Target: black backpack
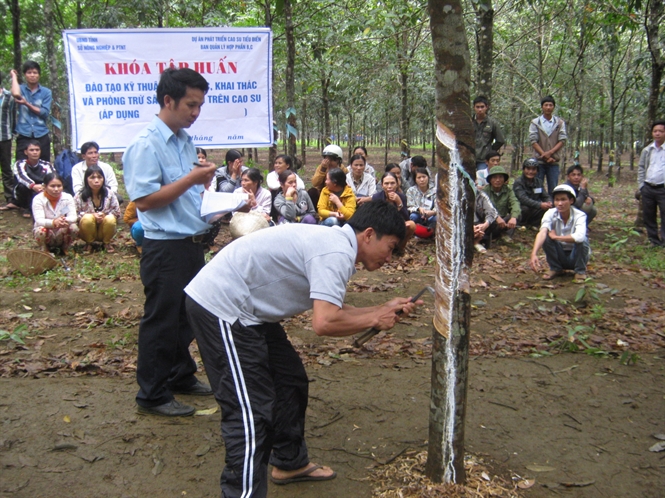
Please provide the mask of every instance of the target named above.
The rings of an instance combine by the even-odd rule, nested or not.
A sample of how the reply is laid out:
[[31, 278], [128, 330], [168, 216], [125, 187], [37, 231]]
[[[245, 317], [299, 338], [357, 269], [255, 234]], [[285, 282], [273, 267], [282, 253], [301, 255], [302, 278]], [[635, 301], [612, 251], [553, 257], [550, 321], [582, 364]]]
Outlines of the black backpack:
[[56, 158], [54, 164], [55, 171], [63, 178], [63, 190], [71, 195], [74, 195], [71, 172], [74, 165], [81, 161], [77, 153], [65, 148]]

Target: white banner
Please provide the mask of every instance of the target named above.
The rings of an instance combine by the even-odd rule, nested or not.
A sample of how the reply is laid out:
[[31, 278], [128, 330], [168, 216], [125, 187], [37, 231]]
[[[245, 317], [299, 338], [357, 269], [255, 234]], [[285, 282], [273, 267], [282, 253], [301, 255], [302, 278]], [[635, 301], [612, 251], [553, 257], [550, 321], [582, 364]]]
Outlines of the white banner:
[[99, 142], [101, 152], [122, 151], [138, 133], [160, 111], [155, 91], [161, 74], [168, 67], [188, 67], [204, 75], [210, 86], [198, 120], [187, 130], [196, 145], [206, 148], [261, 147], [273, 145], [272, 80], [272, 34], [269, 28], [189, 28], [185, 29], [65, 30], [63, 34], [69, 81], [72, 128], [72, 143], [78, 150], [85, 141]]

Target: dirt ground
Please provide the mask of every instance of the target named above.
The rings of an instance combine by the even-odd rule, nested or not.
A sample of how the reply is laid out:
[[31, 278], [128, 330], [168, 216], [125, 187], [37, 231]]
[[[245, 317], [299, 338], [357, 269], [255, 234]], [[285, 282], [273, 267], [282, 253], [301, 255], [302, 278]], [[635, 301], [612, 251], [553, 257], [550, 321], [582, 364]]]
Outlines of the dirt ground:
[[[514, 240], [495, 244], [488, 253], [476, 257], [472, 276], [473, 308], [465, 448], [487, 462], [489, 480], [498, 476], [515, 483], [535, 478], [534, 486], [513, 493], [529, 497], [661, 497], [665, 488], [665, 459], [662, 452], [648, 451], [665, 431], [665, 297], [662, 272], [643, 263], [663, 257], [644, 248], [644, 237], [630, 235], [615, 254], [607, 249], [627, 234], [625, 227], [634, 210], [628, 187], [600, 193], [609, 214], [594, 222], [591, 241], [595, 254], [587, 298], [574, 302], [579, 290], [568, 278], [546, 284], [525, 267], [534, 232], [518, 232]], [[212, 398], [179, 398], [205, 411], [198, 416], [174, 420], [138, 415], [134, 407], [137, 326], [143, 303], [137, 256], [122, 228], [118, 253], [76, 254], [67, 260], [70, 271], [61, 268], [30, 279], [16, 274], [0, 259], [0, 329], [11, 331], [25, 324], [24, 346], [12, 341], [0, 341], [0, 497], [70, 497], [219, 496], [219, 479], [225, 449], [220, 438], [220, 414]], [[398, 462], [403, 454], [427, 449], [429, 405], [432, 298], [425, 298], [427, 304], [388, 334], [380, 334], [359, 351], [351, 347], [351, 340], [319, 338], [312, 333], [307, 314], [285, 321], [285, 326], [306, 364], [311, 380], [307, 435], [312, 460], [335, 467], [339, 478], [325, 483], [270, 486], [269, 497], [354, 497], [387, 496], [374, 470]], [[359, 306], [377, 304], [398, 295], [409, 295], [434, 281], [434, 244], [411, 242], [405, 257], [374, 273], [359, 271], [348, 286], [347, 302]], [[11, 248], [29, 247], [29, 222], [12, 212], [0, 214], [0, 258]], [[594, 351], [572, 354], [571, 344]], [[228, 243], [228, 234], [221, 232], [219, 244]]]

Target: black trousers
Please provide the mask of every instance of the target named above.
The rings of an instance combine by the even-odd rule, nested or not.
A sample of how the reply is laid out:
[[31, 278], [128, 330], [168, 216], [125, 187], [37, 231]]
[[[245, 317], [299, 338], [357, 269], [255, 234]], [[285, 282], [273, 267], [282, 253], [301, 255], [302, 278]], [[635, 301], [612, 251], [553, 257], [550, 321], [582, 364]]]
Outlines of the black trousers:
[[6, 202], [10, 202], [13, 198], [14, 180], [14, 176], [12, 170], [11, 152], [12, 140], [0, 141], [0, 166], [2, 174], [3, 191]]
[[545, 212], [542, 208], [536, 208], [524, 205], [521, 205], [521, 214], [519, 222], [519, 225], [524, 226], [534, 226], [539, 228], [541, 224], [542, 218]]
[[[644, 224], [645, 225], [649, 241], [654, 245], [662, 246], [665, 245], [665, 187], [662, 186], [655, 188], [650, 185], [645, 183], [641, 189]], [[658, 223], [657, 210], [660, 210], [660, 231], [658, 228]]]
[[15, 181], [14, 196], [13, 202], [20, 207], [29, 210], [31, 213], [32, 207], [32, 200], [37, 194], [35, 191], [27, 187], [23, 184], [17, 181]]
[[25, 154], [25, 148], [27, 147], [27, 143], [32, 140], [36, 140], [39, 142], [41, 149], [40, 159], [51, 163], [51, 145], [50, 136], [48, 133], [41, 137], [28, 137], [21, 135], [17, 135], [16, 150], [16, 161], [28, 158]]
[[295, 470], [308, 465], [309, 459], [304, 434], [305, 419], [308, 397], [308, 380], [303, 364], [279, 323], [268, 323], [245, 327], [237, 320], [233, 325], [221, 320], [188, 297], [187, 302], [188, 317], [192, 325], [211, 386], [222, 409], [222, 431], [226, 452], [226, 465], [220, 479], [223, 498], [250, 497], [265, 497], [267, 493], [268, 463], [284, 470]]
[[204, 251], [202, 245], [192, 242], [191, 238], [176, 240], [157, 240], [145, 238], [143, 242], [140, 273], [146, 299], [144, 309], [144, 313], [139, 326], [137, 373], [137, 381], [140, 389], [136, 397], [137, 404], [144, 407], [151, 407], [170, 402], [174, 398], [170, 389], [185, 389], [194, 385], [196, 381], [195, 374], [197, 367], [189, 352], [189, 346], [194, 337], [186, 316], [184, 288], [204, 265]]

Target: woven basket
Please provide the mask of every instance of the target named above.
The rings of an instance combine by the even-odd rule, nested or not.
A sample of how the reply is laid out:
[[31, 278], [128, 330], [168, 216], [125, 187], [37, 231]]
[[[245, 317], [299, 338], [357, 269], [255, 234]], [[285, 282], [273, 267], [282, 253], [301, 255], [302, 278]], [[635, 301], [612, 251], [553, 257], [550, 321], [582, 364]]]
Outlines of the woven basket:
[[248, 213], [236, 212], [230, 222], [230, 231], [231, 235], [234, 240], [238, 238], [264, 228], [268, 228], [269, 225], [265, 218], [260, 214], [254, 213]]
[[7, 252], [7, 259], [11, 266], [25, 276], [30, 276], [40, 274], [55, 267], [59, 264], [55, 258], [49, 254], [40, 251], [29, 249], [14, 249]]

